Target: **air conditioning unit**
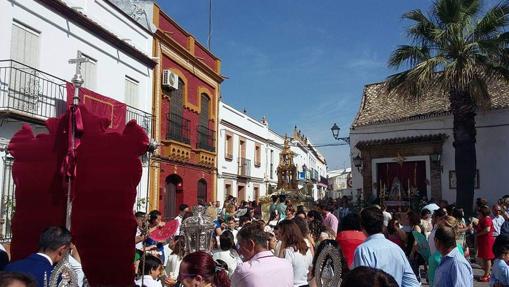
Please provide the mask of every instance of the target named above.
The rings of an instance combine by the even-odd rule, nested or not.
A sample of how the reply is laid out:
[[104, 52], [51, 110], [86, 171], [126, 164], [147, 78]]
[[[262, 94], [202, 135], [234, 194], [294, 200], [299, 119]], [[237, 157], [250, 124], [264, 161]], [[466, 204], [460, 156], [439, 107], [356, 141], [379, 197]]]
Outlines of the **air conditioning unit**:
[[164, 87], [168, 87], [177, 90], [178, 88], [178, 84], [179, 80], [178, 75], [174, 73], [170, 70], [163, 70], [162, 82], [162, 86]]

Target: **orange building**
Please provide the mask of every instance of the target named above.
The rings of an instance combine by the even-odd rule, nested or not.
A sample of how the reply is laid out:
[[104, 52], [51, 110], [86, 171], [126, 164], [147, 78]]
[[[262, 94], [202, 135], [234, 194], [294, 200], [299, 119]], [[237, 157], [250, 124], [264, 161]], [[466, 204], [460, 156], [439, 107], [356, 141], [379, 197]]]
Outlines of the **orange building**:
[[224, 78], [220, 75], [220, 60], [216, 57], [155, 5], [153, 13], [153, 21], [157, 29], [154, 38], [154, 56], [160, 59], [154, 71], [154, 111], [156, 131], [155, 138], [161, 145], [155, 155], [151, 171], [150, 209], [160, 209], [164, 217], [174, 217], [178, 212], [178, 207], [182, 202], [192, 206], [199, 201], [210, 202], [216, 199], [216, 182], [217, 120], [220, 85]]

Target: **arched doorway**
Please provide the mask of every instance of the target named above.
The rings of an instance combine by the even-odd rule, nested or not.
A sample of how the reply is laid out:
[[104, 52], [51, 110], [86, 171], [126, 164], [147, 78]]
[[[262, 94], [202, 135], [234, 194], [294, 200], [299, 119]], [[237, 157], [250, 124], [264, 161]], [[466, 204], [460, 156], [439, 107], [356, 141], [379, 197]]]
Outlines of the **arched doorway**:
[[197, 191], [197, 202], [200, 203], [207, 203], [207, 183], [204, 179], [200, 179], [198, 182]]
[[175, 217], [177, 214], [177, 208], [182, 202], [182, 191], [183, 185], [181, 177], [175, 174], [172, 174], [166, 178], [166, 193], [164, 203], [164, 217], [167, 218]]

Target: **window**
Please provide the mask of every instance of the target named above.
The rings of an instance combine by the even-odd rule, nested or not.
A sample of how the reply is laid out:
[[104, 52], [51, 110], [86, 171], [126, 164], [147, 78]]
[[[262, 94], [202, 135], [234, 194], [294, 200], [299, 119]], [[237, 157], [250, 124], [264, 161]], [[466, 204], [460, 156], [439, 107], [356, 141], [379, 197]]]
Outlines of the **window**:
[[225, 159], [230, 160], [234, 159], [233, 158], [233, 136], [230, 134], [226, 134], [225, 139]]
[[270, 179], [273, 179], [274, 167], [274, 151], [272, 150], [270, 150]]
[[225, 184], [225, 195], [226, 195], [225, 197], [229, 195], [232, 195], [232, 185], [230, 184]]
[[204, 93], [203, 93], [199, 96], [201, 96], [201, 106], [199, 118], [200, 125], [208, 127], [209, 115], [209, 113], [210, 99], [208, 95]]
[[259, 186], [254, 186], [253, 188], [255, 200], [258, 200], [260, 195], [259, 192]]
[[125, 78], [125, 103], [133, 107], [138, 108], [138, 90], [139, 82], [127, 76]]
[[260, 167], [261, 165], [261, 148], [260, 144], [255, 144], [255, 153], [254, 155], [255, 167]]
[[14, 22], [12, 26], [11, 45], [11, 58], [14, 60], [31, 67], [36, 68], [38, 67], [39, 59], [39, 43], [40, 33], [18, 22]]
[[167, 116], [168, 121], [167, 124], [167, 139], [175, 140], [181, 142], [188, 144], [190, 143], [190, 120], [183, 117], [183, 106], [184, 92], [186, 88], [185, 83], [180, 77], [179, 79], [179, 86], [178, 90], [174, 90], [170, 91], [166, 89], [163, 89], [163, 93], [169, 98], [169, 108], [170, 110]]
[[208, 95], [204, 93], [200, 94], [201, 100], [201, 107], [199, 116], [198, 137], [198, 148], [203, 149], [210, 151], [215, 151], [215, 146], [214, 131], [209, 128], [209, 117], [210, 99]]
[[88, 61], [82, 64], [81, 67], [81, 71], [82, 77], [84, 81], [83, 83], [83, 87], [84, 87], [91, 90], [95, 90], [96, 88], [96, 65], [97, 61], [94, 59], [82, 53], [82, 56], [88, 59]]

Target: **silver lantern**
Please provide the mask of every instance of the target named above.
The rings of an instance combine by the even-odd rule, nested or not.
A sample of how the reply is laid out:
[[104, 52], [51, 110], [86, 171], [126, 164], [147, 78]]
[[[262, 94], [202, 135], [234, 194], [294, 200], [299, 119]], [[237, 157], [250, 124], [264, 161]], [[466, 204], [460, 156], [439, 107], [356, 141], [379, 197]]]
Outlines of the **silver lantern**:
[[188, 218], [183, 221], [181, 231], [184, 233], [185, 241], [186, 254], [192, 253], [198, 251], [203, 251], [210, 252], [211, 236], [215, 226], [213, 219], [205, 215], [206, 209], [205, 207], [199, 205], [193, 208], [193, 216]]

